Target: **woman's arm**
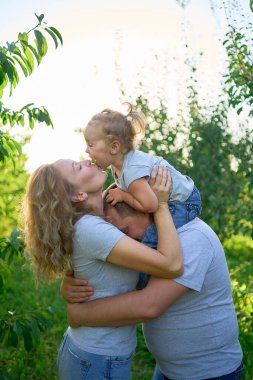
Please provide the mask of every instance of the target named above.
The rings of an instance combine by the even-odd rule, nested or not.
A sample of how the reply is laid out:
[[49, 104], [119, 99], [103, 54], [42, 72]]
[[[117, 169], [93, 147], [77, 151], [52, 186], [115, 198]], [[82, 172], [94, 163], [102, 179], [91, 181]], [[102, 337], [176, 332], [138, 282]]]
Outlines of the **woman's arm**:
[[184, 286], [172, 280], [167, 280], [155, 278], [151, 278], [146, 288], [140, 291], [136, 291], [124, 294], [83, 303], [68, 304], [67, 309], [67, 314], [69, 323], [71, 327], [88, 326], [122, 326], [147, 321], [157, 317], [173, 304], [176, 300], [183, 296], [189, 290]]
[[178, 236], [167, 205], [168, 195], [171, 179], [165, 167], [160, 166], [156, 176], [153, 170], [151, 174], [150, 184], [158, 200], [159, 205], [157, 210], [154, 214], [154, 219], [157, 227], [158, 235], [158, 239], [157, 250], [152, 249], [126, 236], [121, 239], [113, 248], [107, 258], [107, 261], [113, 264], [149, 274], [157, 277], [170, 278], [174, 278], [180, 276], [183, 272], [183, 262], [181, 248]]

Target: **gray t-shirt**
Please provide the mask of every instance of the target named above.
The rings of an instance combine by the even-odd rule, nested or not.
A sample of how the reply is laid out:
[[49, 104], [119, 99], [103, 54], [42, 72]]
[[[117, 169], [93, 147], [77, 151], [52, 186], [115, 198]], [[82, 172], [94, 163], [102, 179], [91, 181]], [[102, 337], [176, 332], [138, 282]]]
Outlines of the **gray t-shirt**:
[[186, 201], [192, 192], [194, 187], [194, 183], [191, 178], [182, 174], [178, 171], [171, 165], [165, 160], [161, 157], [157, 156], [153, 156], [147, 153], [140, 151], [136, 150], [132, 150], [125, 155], [123, 165], [119, 177], [115, 176], [114, 171], [113, 173], [115, 181], [118, 187], [127, 192], [129, 185], [134, 181], [143, 177], [149, 178], [153, 166], [157, 166], [161, 164], [165, 165], [172, 177], [172, 186], [170, 192], [170, 201], [177, 201], [182, 202]]
[[175, 380], [197, 380], [216, 377], [232, 372], [240, 365], [242, 358], [242, 353], [238, 338], [238, 326], [232, 298], [229, 274], [223, 249], [217, 236], [207, 224], [197, 218], [195, 220], [183, 226], [177, 230], [181, 241], [184, 259], [184, 274], [175, 281], [189, 288], [186, 294], [179, 299], [164, 313], [159, 317], [143, 325], [143, 329], [148, 348], [155, 358], [161, 370], [166, 376]]
[[[76, 277], [86, 279], [95, 290], [94, 294], [89, 300], [102, 298], [128, 292], [134, 290], [138, 281], [138, 272], [126, 269], [106, 262], [106, 259], [110, 252], [120, 239], [125, 235], [115, 227], [100, 217], [89, 215], [85, 215], [75, 224], [75, 232], [73, 242], [73, 248], [72, 263]], [[91, 327], [69, 328], [68, 333], [76, 345], [82, 349], [88, 352], [104, 355], [124, 355], [130, 353], [135, 349], [136, 343], [136, 333], [135, 326], [126, 326], [122, 327]]]

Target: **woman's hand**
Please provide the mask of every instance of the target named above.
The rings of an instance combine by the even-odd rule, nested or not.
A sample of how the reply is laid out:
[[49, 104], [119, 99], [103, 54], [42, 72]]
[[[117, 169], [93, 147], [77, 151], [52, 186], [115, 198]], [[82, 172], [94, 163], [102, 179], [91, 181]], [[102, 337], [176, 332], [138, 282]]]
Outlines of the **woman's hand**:
[[149, 182], [151, 188], [156, 195], [159, 203], [159, 205], [166, 204], [166, 206], [168, 202], [170, 189], [172, 180], [171, 181], [171, 176], [165, 166], [161, 165], [159, 165], [157, 172], [154, 166], [152, 170]]
[[67, 302], [72, 303], [86, 302], [93, 293], [93, 289], [92, 287], [88, 285], [87, 281], [80, 279], [74, 277], [74, 269], [70, 269], [66, 271], [66, 272], [62, 282], [60, 291], [62, 296]]

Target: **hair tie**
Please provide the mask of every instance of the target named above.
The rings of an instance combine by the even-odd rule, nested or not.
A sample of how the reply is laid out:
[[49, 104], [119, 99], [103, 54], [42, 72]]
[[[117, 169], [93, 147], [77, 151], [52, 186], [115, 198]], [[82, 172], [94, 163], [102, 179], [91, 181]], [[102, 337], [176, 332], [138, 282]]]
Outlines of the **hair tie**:
[[127, 115], [126, 116], [126, 120], [131, 123], [132, 123], [133, 119], [131, 115], [129, 114]]

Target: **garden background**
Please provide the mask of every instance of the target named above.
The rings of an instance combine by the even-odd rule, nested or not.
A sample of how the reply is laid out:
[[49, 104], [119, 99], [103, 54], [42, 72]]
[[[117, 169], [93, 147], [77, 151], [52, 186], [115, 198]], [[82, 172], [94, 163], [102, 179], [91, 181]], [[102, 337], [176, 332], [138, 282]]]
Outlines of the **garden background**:
[[[22, 17], [18, 21], [19, 30], [6, 42], [1, 39], [0, 54], [0, 345], [0, 379], [57, 379], [55, 361], [57, 350], [66, 327], [65, 304], [59, 295], [60, 279], [53, 284], [37, 287], [32, 273], [24, 257], [22, 241], [20, 210], [26, 182], [30, 171], [37, 166], [36, 155], [43, 162], [50, 161], [61, 142], [66, 152], [73, 157], [70, 145], [78, 141], [73, 154], [80, 157], [85, 149], [80, 133], [86, 119], [99, 110], [109, 106], [118, 106], [127, 99], [144, 112], [148, 121], [146, 134], [140, 149], [163, 156], [179, 170], [193, 178], [202, 194], [203, 211], [201, 217], [212, 226], [222, 241], [230, 270], [233, 293], [240, 331], [240, 339], [244, 352], [245, 380], [253, 380], [253, 290], [252, 286], [253, 220], [253, 138], [252, 118], [253, 114], [253, 53], [252, 1], [225, 1], [171, 0], [166, 3], [166, 13], [155, 13], [147, 37], [141, 38], [137, 31], [129, 37], [119, 19], [130, 20], [134, 17], [135, 26], [141, 29], [142, 18], [155, 2], [136, 1], [137, 9], [130, 1], [127, 8], [122, 9], [112, 1], [109, 8], [104, 9], [110, 22], [116, 20], [113, 31], [113, 46], [101, 35], [108, 33], [108, 25], [101, 15], [102, 2], [97, 1], [97, 24], [86, 25], [92, 34], [99, 30], [99, 37], [82, 46], [80, 34], [65, 67], [63, 54], [65, 47], [64, 26], [54, 12], [48, 24], [46, 4], [43, 9], [45, 17], [35, 9], [31, 24], [22, 24]], [[147, 350], [138, 325], [138, 345], [132, 370], [132, 380], [151, 378], [154, 362]], [[170, 39], [165, 44], [157, 42], [159, 21], [167, 23], [172, 23]], [[202, 34], [204, 12], [209, 12], [212, 39]], [[73, 11], [67, 15], [73, 22], [77, 17], [75, 1], [70, 3]], [[88, 47], [99, 53], [93, 66]], [[37, 106], [38, 93], [43, 95], [44, 106]], [[58, 85], [64, 98], [57, 98], [55, 90]], [[88, 0], [84, 4], [91, 15], [91, 4]], [[63, 116], [73, 128], [69, 129], [59, 115]], [[108, 73], [113, 86], [104, 80]], [[60, 8], [60, 2], [54, 1], [54, 9]], [[70, 52], [68, 35], [65, 49]], [[160, 29], [159, 34], [169, 33], [167, 29]], [[110, 46], [111, 50], [108, 60], [106, 52]], [[78, 83], [78, 91], [73, 87], [73, 83]], [[41, 131], [49, 131], [43, 138]], [[58, 57], [54, 67], [53, 56]], [[47, 99], [52, 108], [48, 110]], [[113, 82], [110, 76], [113, 67]], [[76, 139], [69, 138], [72, 133]], [[58, 155], [65, 156], [61, 150]], [[70, 102], [74, 97], [75, 105]]]

